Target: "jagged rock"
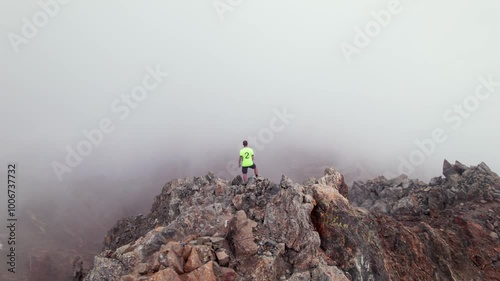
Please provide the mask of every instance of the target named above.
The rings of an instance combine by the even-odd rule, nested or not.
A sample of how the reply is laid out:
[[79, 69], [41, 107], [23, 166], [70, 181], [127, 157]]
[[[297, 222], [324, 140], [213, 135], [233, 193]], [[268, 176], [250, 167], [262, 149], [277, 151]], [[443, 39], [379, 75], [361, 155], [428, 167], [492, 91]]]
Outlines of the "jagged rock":
[[205, 244], [209, 242], [211, 242], [210, 237], [206, 236], [202, 237], [197, 238], [197, 242], [200, 244]]
[[163, 231], [166, 228], [160, 227], [159, 227], [148, 233], [147, 234], [141, 242], [142, 246], [139, 250], [141, 261], [148, 257], [152, 254], [160, 249], [162, 245], [166, 244], [168, 240], [165, 237]]
[[463, 173], [469, 169], [469, 167], [465, 165], [458, 161], [455, 161], [455, 162], [454, 166], [456, 171], [460, 174], [462, 175]]
[[331, 186], [338, 190], [340, 194], [347, 198], [348, 198], [348, 187], [344, 180], [344, 176], [333, 168], [331, 167], [327, 167], [324, 172], [324, 176], [318, 179], [316, 183], [329, 186]]
[[96, 256], [94, 259], [93, 269], [86, 275], [84, 280], [89, 281], [97, 281], [101, 280], [105, 278], [110, 281], [120, 281], [121, 277], [126, 274], [126, 271], [122, 264], [117, 260], [99, 256]]
[[125, 245], [117, 249], [116, 252], [117, 255], [123, 255], [130, 252], [134, 250], [134, 247], [132, 245], [128, 244]]
[[[338, 267], [345, 272], [349, 272], [356, 280], [389, 280], [389, 274], [383, 268], [383, 249], [380, 248], [380, 242], [377, 232], [377, 226], [374, 219], [368, 212], [350, 207], [348, 200], [335, 189], [324, 186], [313, 186], [313, 191], [315, 199], [319, 203], [314, 209], [312, 215], [312, 221], [318, 231], [321, 238], [321, 248], [325, 250], [325, 254], [332, 260], [335, 260]], [[325, 273], [319, 276], [329, 275]], [[338, 280], [336, 279], [325, 279], [328, 280]]]
[[443, 165], [443, 175], [447, 178], [451, 177], [450, 176], [459, 173], [454, 169], [456, 168], [452, 165], [446, 160], [444, 160]]
[[198, 254], [198, 251], [194, 250], [191, 250], [190, 254], [187, 259], [187, 261], [184, 266], [184, 271], [186, 272], [190, 272], [202, 266], [203, 264]]
[[303, 187], [295, 187], [282, 190], [266, 208], [265, 218], [262, 225], [267, 228], [270, 237], [274, 237], [273, 241], [284, 242], [287, 248], [291, 249], [287, 258], [297, 268], [307, 268], [316, 262], [320, 240], [319, 236], [310, 222], [310, 218], [313, 207], [313, 203], [304, 203], [303, 198], [305, 191]]
[[212, 247], [210, 247], [206, 245], [200, 245], [198, 246], [194, 246], [192, 251], [196, 251], [198, 253], [198, 257], [199, 257], [202, 264], [208, 263], [209, 262], [215, 260], [215, 256]]
[[214, 192], [216, 196], [223, 196], [225, 192], [226, 186], [224, 183], [218, 182], [217, 182]]
[[[349, 280], [344, 273], [337, 268], [332, 266], [320, 265], [312, 271], [312, 280], [336, 281], [349, 281]], [[384, 280], [382, 279], [366, 279], [368, 280]], [[358, 279], [360, 280], [365, 280], [365, 279]]]
[[173, 281], [182, 281], [182, 280], [178, 274], [172, 268], [168, 268], [164, 270], [162, 270], [153, 275], [150, 280], [153, 281], [162, 281], [166, 280]]
[[80, 256], [76, 257], [73, 263], [73, 273], [72, 280], [75, 281], [79, 281], [83, 280], [84, 275], [83, 272], [83, 261]]
[[226, 242], [225, 238], [221, 237], [210, 237], [210, 242], [215, 246], [213, 247], [217, 249], [223, 247], [224, 243]]
[[440, 175], [439, 177], [435, 177], [430, 180], [429, 185], [432, 186], [436, 186], [440, 184], [441, 184], [442, 180], [442, 178]]
[[[492, 243], [499, 246], [498, 242], [489, 241], [487, 220], [485, 215], [491, 207], [500, 212], [498, 197], [493, 200], [495, 191], [500, 189], [500, 178], [486, 166], [468, 167], [458, 162], [450, 167], [454, 170], [445, 173], [446, 179], [432, 181], [428, 186], [416, 180], [411, 180], [413, 188], [403, 192], [394, 188], [396, 180], [377, 179], [366, 183], [358, 182], [354, 184], [350, 195], [355, 205], [364, 207], [372, 211], [376, 210], [391, 217], [377, 214], [377, 222], [382, 245], [385, 253], [391, 253], [386, 258], [389, 272], [405, 272], [412, 268], [412, 271], [421, 273], [411, 275], [399, 275], [402, 280], [414, 279], [419, 280], [435, 279], [450, 280], [464, 280], [473, 279], [478, 276], [485, 280], [495, 280], [494, 276], [500, 273], [498, 269], [493, 269], [497, 252], [485, 244]], [[402, 202], [411, 202], [412, 208], [398, 208]], [[429, 274], [421, 274], [423, 269], [434, 268]], [[385, 211], [378, 207], [382, 201], [386, 206]], [[411, 251], [413, 259], [405, 258]], [[419, 264], [411, 263], [416, 259], [420, 260]], [[459, 262], [464, 264], [459, 267], [455, 266]], [[476, 245], [462, 247], [457, 245], [472, 245]], [[455, 217], [450, 214], [461, 214]], [[493, 199], [489, 201], [484, 198]]]
[[234, 185], [239, 185], [243, 184], [243, 178], [239, 175], [237, 176], [232, 180], [231, 184]]
[[184, 242], [181, 244], [183, 248], [182, 254], [182, 258], [186, 261], [190, 255], [192, 250], [192, 246], [188, 245], [187, 246]]
[[152, 270], [152, 264], [148, 263], [139, 263], [137, 266], [137, 272], [142, 275], [143, 275], [147, 273]]
[[277, 194], [280, 190], [280, 188], [277, 184], [273, 184], [269, 187], [271, 188], [266, 189], [266, 192], [270, 195], [272, 196]]
[[237, 210], [241, 210], [241, 209], [243, 205], [243, 196], [241, 195], [237, 195], [233, 198], [232, 202], [234, 206], [236, 209]]
[[242, 209], [235, 214], [233, 225], [234, 230], [234, 234], [231, 238], [234, 246], [236, 255], [243, 256], [250, 256], [256, 253], [258, 248], [257, 244], [254, 241], [253, 228], [257, 227], [257, 223], [247, 218], [246, 214]]
[[183, 274], [184, 272], [184, 262], [181, 256], [177, 255], [175, 252], [171, 251], [167, 251], [166, 255], [166, 259], [168, 266], [172, 268], [179, 274]]
[[218, 281], [218, 279], [214, 271], [214, 262], [211, 261], [191, 272], [186, 275], [186, 280], [189, 281]]
[[322, 178], [307, 181], [304, 185], [294, 183], [284, 175], [279, 185], [267, 179], [257, 178], [243, 186], [238, 179], [231, 183], [210, 174], [206, 176], [172, 180], [163, 187], [161, 192], [154, 200], [150, 214], [121, 219], [105, 236], [103, 253], [95, 257], [93, 268], [84, 276], [85, 281], [112, 280], [128, 281], [151, 280], [235, 280], [242, 281], [287, 280], [292, 281], [311, 280], [497, 280], [500, 275], [498, 252], [500, 227], [500, 178], [483, 163], [477, 166], [468, 167], [458, 162], [446, 167], [445, 178], [439, 177], [427, 184], [403, 175], [393, 179], [380, 177], [364, 182], [355, 181], [350, 190], [345, 183], [343, 176], [333, 168], [327, 168]]
[[284, 175], [282, 175], [282, 180], [281, 178], [280, 186], [285, 189], [290, 188], [293, 186], [293, 181]]
[[122, 276], [120, 280], [121, 281], [137, 281], [137, 278], [133, 275], [124, 275], [126, 276]]
[[[287, 281], [311, 281], [311, 273], [308, 271], [304, 272], [298, 272], [293, 274]], [[323, 280], [321, 279], [316, 279], [319, 280]]]
[[478, 168], [485, 172], [490, 173], [491, 171], [489, 167], [483, 162], [481, 162], [478, 166]]
[[311, 186], [317, 182], [316, 178], [312, 177], [310, 177], [306, 179], [303, 183], [304, 186]]
[[218, 276], [221, 281], [235, 281], [238, 275], [237, 274], [233, 269], [225, 267], [221, 267]]
[[[420, 214], [426, 209], [425, 206], [420, 206], [417, 202], [422, 195], [420, 193], [430, 191], [426, 188], [430, 187], [421, 181], [408, 179], [404, 174], [400, 176], [389, 180], [383, 177], [368, 181], [366, 184], [361, 182], [355, 182], [349, 196], [353, 202], [354, 205], [366, 208], [371, 211], [391, 214], [395, 213], [402, 214]], [[418, 196], [409, 196], [418, 191]]]
[[229, 263], [229, 255], [224, 251], [226, 250], [220, 250], [216, 252], [217, 259], [219, 264], [223, 266], [227, 266]]
[[280, 265], [278, 260], [272, 256], [262, 255], [257, 258], [256, 262], [253, 266], [253, 270], [251, 274], [252, 280], [260, 280], [265, 281], [278, 280], [279, 276], [278, 269]]

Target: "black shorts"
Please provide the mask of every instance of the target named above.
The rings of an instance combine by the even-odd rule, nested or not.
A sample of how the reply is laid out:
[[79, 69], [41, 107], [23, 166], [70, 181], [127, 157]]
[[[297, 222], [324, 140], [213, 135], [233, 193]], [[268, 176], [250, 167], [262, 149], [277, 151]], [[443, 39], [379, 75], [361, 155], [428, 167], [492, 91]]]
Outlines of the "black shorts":
[[252, 166], [242, 167], [242, 172], [243, 174], [247, 174], [248, 170], [248, 168], [250, 168], [255, 169], [256, 167], [255, 162]]

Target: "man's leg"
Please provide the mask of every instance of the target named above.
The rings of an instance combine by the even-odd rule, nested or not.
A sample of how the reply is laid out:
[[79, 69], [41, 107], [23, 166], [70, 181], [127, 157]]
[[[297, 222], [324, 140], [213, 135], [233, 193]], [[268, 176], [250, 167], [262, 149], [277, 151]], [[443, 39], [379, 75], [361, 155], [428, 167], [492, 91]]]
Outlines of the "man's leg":
[[258, 170], [256, 164], [254, 163], [251, 167], [254, 171], [254, 173], [255, 177], [258, 177]]
[[247, 175], [248, 167], [242, 167], [243, 179], [243, 183], [246, 183], [247, 181]]

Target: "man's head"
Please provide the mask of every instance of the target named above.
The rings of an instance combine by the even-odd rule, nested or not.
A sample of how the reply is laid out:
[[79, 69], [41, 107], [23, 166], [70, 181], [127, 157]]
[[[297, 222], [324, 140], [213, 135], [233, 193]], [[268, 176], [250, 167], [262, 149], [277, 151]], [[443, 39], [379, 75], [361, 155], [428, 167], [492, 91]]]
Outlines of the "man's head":
[[244, 139], [243, 144], [244, 147], [248, 146], [248, 142], [245, 140]]

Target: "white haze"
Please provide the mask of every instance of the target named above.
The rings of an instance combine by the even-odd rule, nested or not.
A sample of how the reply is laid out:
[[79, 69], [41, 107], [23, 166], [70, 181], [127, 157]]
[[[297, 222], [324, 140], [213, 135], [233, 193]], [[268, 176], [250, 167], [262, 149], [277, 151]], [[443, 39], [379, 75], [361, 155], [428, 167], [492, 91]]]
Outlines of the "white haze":
[[[19, 199], [27, 209], [35, 203], [71, 206], [73, 202], [81, 202], [80, 189], [87, 189], [88, 213], [106, 211], [105, 205], [116, 211], [116, 217], [146, 211], [163, 184], [174, 177], [204, 175], [207, 171], [224, 172], [228, 161], [236, 161], [241, 140], [258, 134], [283, 107], [296, 117], [261, 150], [255, 152], [261, 175], [279, 181], [281, 174], [288, 173], [297, 181], [312, 175], [320, 176], [322, 166], [332, 165], [349, 175], [348, 181], [369, 177], [398, 174], [399, 156], [406, 158], [417, 149], [414, 141], [430, 138], [434, 128], [443, 128], [448, 138], [409, 175], [427, 180], [440, 174], [443, 158], [473, 166], [483, 161], [496, 172], [500, 171], [500, 133], [497, 123], [500, 118], [500, 87], [456, 129], [442, 118], [446, 111], [473, 94], [481, 76], [500, 81], [500, 3], [494, 0], [474, 1], [400, 1], [404, 8], [378, 36], [348, 63], [339, 46], [343, 42], [352, 44], [356, 28], [372, 20], [371, 12], [386, 9], [388, 1], [244, 1], [221, 21], [210, 1], [77, 1], [71, 1], [16, 54], [7, 36], [9, 32], [21, 33], [22, 17], [30, 18], [40, 9], [34, 1], [2, 1], [0, 12], [0, 33], [4, 36], [0, 43], [0, 139], [1, 179], [5, 179], [7, 163], [18, 163]], [[62, 175], [63, 181], [58, 181], [51, 164], [55, 161], [65, 164], [66, 146], [74, 148], [84, 137], [81, 130], [97, 129], [101, 118], [111, 118], [116, 127], [73, 171]], [[110, 108], [113, 101], [141, 83], [148, 67], [157, 65], [171, 75], [122, 121]], [[7, 202], [3, 191], [1, 206]]]

